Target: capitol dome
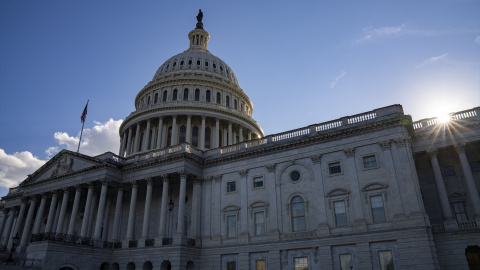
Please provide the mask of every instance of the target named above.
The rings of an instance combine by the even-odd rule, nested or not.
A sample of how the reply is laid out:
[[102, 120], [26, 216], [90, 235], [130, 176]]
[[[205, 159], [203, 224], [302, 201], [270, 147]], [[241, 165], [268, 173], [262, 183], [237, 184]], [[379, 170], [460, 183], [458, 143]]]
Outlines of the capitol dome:
[[119, 131], [121, 140], [120, 156], [130, 156], [183, 143], [187, 143], [202, 150], [228, 146], [264, 136], [262, 129], [251, 116], [253, 112], [253, 105], [249, 98], [240, 87], [237, 79], [231, 68], [222, 60], [208, 51], [207, 46], [210, 36], [208, 32], [204, 30], [202, 20], [197, 17], [198, 22], [196, 28], [188, 33], [189, 45], [187, 50], [172, 57], [163, 63], [157, 70], [151, 81], [137, 94], [135, 101], [135, 111], [130, 114], [122, 124]]

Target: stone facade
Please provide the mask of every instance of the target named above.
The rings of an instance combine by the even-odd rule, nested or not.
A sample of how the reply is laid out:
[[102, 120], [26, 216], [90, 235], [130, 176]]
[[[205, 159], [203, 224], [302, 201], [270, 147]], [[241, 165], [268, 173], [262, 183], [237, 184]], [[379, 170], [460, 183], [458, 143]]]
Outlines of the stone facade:
[[94, 157], [63, 150], [1, 199], [4, 214], [0, 220], [1, 245], [11, 250], [13, 237], [18, 234], [15, 257], [23, 259], [24, 264], [49, 269], [257, 269], [352, 269], [469, 269], [466, 255], [475, 258], [480, 241], [480, 172], [480, 107], [450, 115], [452, 120], [445, 124], [435, 119], [427, 119], [413, 123], [399, 104], [282, 133], [265, 136], [259, 125], [250, 117], [254, 106], [240, 87], [232, 70], [221, 60], [206, 50], [210, 34], [198, 28], [189, 33], [190, 49], [165, 61], [153, 78], [139, 93], [135, 101], [136, 111], [129, 115], [120, 128], [121, 147], [118, 155], [109, 152]]

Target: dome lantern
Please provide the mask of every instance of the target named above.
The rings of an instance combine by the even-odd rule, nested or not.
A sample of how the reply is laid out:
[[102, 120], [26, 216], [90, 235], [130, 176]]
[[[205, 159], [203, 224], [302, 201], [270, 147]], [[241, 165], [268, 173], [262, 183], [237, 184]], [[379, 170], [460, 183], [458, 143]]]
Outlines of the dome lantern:
[[207, 44], [210, 38], [210, 36], [208, 32], [203, 29], [203, 21], [202, 23], [203, 15], [201, 9], [199, 9], [199, 12], [197, 16], [197, 21], [196, 28], [190, 32], [188, 36], [190, 41], [190, 48], [188, 49], [198, 49], [207, 50]]

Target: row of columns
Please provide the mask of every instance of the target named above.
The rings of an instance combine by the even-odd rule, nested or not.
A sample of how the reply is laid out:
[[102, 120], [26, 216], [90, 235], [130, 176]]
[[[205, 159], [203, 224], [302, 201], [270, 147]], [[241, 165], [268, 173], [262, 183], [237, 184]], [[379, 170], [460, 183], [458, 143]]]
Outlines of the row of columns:
[[[19, 251], [24, 251], [30, 239], [31, 235], [40, 233], [41, 225], [45, 213], [45, 209], [49, 195], [43, 194], [37, 211], [38, 196], [33, 196], [29, 198], [23, 198], [20, 206], [4, 210], [4, 214], [0, 222], [1, 246], [7, 246], [12, 237], [21, 233], [21, 238], [19, 246]], [[84, 207], [84, 212], [79, 237], [90, 237], [93, 229], [93, 239], [107, 241], [109, 218], [112, 201], [107, 199], [107, 191], [109, 182], [103, 178], [97, 207], [93, 181], [89, 182], [87, 196]], [[80, 205], [82, 190], [82, 185], [77, 185], [72, 207], [70, 212], [70, 221], [67, 220], [67, 209], [70, 193], [70, 188], [64, 188], [61, 202], [57, 203], [59, 195], [58, 191], [52, 192], [51, 201], [44, 233], [54, 233], [61, 234], [65, 232], [69, 235], [75, 235], [75, 227]], [[170, 180], [168, 175], [162, 175], [163, 185], [161, 204], [160, 222], [157, 239], [157, 246], [162, 244], [161, 239], [166, 237], [166, 221], [168, 201], [167, 200]], [[187, 174], [181, 170], [180, 174], [180, 185], [178, 205], [178, 215], [176, 235], [183, 236], [186, 229], [184, 225], [185, 205]], [[144, 240], [149, 237], [151, 206], [153, 191], [153, 178], [145, 178], [146, 184], [145, 207], [141, 237], [140, 242], [144, 244]], [[133, 240], [136, 215], [138, 192], [138, 181], [132, 181], [130, 204], [125, 242]], [[120, 219], [122, 210], [124, 186], [120, 184], [117, 188], [117, 193], [112, 230], [110, 241], [115, 242], [119, 241]], [[199, 237], [200, 208], [197, 202], [193, 206], [191, 234], [195, 238]], [[193, 201], [200, 202], [201, 195], [200, 180], [195, 178], [193, 190]], [[22, 221], [28, 208], [28, 211], [25, 222]], [[92, 223], [95, 218], [94, 227]]]
[[[140, 152], [147, 151], [151, 149], [160, 149], [166, 147], [170, 143], [170, 145], [175, 145], [179, 143], [179, 139], [177, 119], [178, 115], [172, 115], [172, 127], [170, 142], [166, 142], [168, 138], [168, 129], [167, 125], [164, 125], [163, 117], [158, 117], [158, 124], [156, 127], [152, 122], [155, 118], [146, 120], [146, 128], [143, 130], [144, 132], [145, 139], [142, 145], [142, 149], [140, 149], [140, 139], [142, 131], [142, 124], [139, 122], [131, 126], [123, 133], [120, 148], [120, 156], [129, 155]], [[236, 144], [235, 139], [238, 135], [240, 143], [244, 141], [243, 127], [239, 126], [237, 134], [237, 130], [233, 130], [233, 124], [229, 121], [226, 128], [222, 130], [224, 137], [220, 139], [220, 119], [215, 117], [215, 125], [212, 136], [212, 144], [211, 148], [219, 148], [221, 139], [226, 145]], [[200, 149], [205, 149], [205, 140], [206, 116], [201, 116], [201, 124], [199, 132], [198, 145]], [[187, 115], [186, 134], [185, 142], [192, 143], [192, 115]], [[247, 130], [247, 140], [252, 140], [252, 130]], [[132, 135], [135, 131], [135, 136]]]
[[[480, 199], [470, 166], [467, 157], [465, 153], [465, 144], [458, 144], [454, 146], [457, 153], [465, 180], [465, 183], [467, 187], [468, 196], [471, 201], [476, 219], [480, 219]], [[437, 156], [437, 149], [433, 149], [428, 152], [430, 157], [430, 161], [433, 169], [434, 177], [438, 195], [440, 200], [440, 204], [443, 216], [446, 222], [454, 220], [448, 197]]]

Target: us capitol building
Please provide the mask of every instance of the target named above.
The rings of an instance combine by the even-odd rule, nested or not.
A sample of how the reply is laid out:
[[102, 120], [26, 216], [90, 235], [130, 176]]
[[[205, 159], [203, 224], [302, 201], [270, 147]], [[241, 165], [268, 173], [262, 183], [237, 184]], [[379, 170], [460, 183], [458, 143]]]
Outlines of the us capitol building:
[[259, 124], [252, 117], [253, 103], [241, 88], [233, 71], [226, 63], [208, 51], [209, 33], [204, 30], [200, 11], [196, 28], [188, 33], [189, 49], [166, 60], [154, 74], [153, 78], [135, 97], [135, 110], [125, 120], [119, 130], [121, 144], [118, 155], [110, 152], [92, 157], [64, 149], [2, 198], [0, 228], [2, 255], [19, 266], [8, 266], [5, 258], [0, 268], [69, 270], [92, 269], [257, 269], [320, 269], [324, 270], [377, 269], [480, 269], [480, 107], [450, 114], [448, 123], [435, 118], [413, 122], [400, 105], [393, 105], [277, 134], [265, 135]]

